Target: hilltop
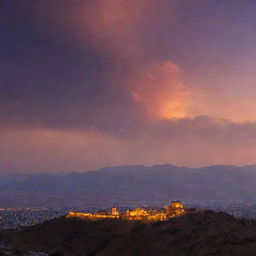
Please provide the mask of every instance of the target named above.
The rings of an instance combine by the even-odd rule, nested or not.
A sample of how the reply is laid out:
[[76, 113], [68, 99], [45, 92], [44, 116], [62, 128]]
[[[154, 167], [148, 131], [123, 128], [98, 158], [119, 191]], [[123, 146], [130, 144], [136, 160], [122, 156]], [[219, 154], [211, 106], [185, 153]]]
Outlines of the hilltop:
[[256, 249], [256, 222], [242, 219], [236, 219], [228, 214], [209, 211], [189, 214], [166, 221], [150, 223], [146, 223], [135, 221], [113, 220], [109, 219], [96, 221], [73, 219], [63, 217], [45, 222], [45, 223], [5, 233], [2, 238], [6, 239], [15, 249], [29, 251], [40, 251], [50, 253], [60, 253], [55, 255], [76, 256], [128, 256], [140, 256], [144, 255], [153, 256], [164, 256], [168, 255], [183, 256], [204, 256], [206, 255], [247, 256], [255, 255]]
[[35, 206], [64, 205], [72, 205], [81, 204], [93, 206], [118, 204], [123, 201], [126, 206], [128, 202], [156, 201], [185, 200], [256, 200], [256, 189], [255, 185], [256, 177], [256, 165], [239, 167], [233, 166], [214, 166], [199, 168], [193, 168], [179, 167], [171, 165], [158, 165], [147, 167], [138, 165], [136, 166], [127, 166], [113, 167], [81, 173], [68, 173], [64, 175], [48, 174], [40, 174], [18, 177], [0, 176], [0, 207]]

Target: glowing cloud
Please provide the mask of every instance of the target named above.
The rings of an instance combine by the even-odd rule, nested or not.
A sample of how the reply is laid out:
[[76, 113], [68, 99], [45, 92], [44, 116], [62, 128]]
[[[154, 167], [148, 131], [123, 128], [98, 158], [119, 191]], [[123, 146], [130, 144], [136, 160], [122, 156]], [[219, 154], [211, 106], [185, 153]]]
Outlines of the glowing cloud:
[[131, 87], [133, 88], [132, 94], [134, 98], [137, 102], [145, 105], [147, 109], [154, 117], [159, 118], [182, 118], [186, 117], [186, 111], [189, 104], [189, 94], [188, 89], [181, 81], [180, 69], [175, 64], [170, 61], [166, 61], [155, 64], [145, 65], [140, 71], [131, 83]]

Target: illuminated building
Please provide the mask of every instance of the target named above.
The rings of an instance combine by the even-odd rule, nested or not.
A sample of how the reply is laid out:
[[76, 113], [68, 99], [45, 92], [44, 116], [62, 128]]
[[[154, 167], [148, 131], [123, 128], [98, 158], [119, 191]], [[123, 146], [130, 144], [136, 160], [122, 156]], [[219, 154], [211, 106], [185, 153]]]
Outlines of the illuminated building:
[[119, 214], [119, 213], [116, 207], [113, 207], [111, 211], [111, 214], [115, 216], [118, 216]]
[[113, 207], [110, 212], [103, 210], [102, 210], [95, 214], [89, 213], [81, 213], [71, 212], [65, 217], [72, 218], [82, 218], [95, 220], [100, 219], [110, 218], [113, 219], [136, 220], [149, 221], [155, 221], [164, 220], [182, 215], [186, 212], [184, 205], [179, 201], [173, 201], [170, 205], [166, 206], [165, 205], [163, 209], [157, 210], [149, 210], [138, 208], [133, 209], [135, 210], [125, 210], [124, 214], [119, 212], [116, 207]]
[[176, 209], [184, 209], [184, 205], [179, 201], [172, 201], [171, 204], [171, 208]]

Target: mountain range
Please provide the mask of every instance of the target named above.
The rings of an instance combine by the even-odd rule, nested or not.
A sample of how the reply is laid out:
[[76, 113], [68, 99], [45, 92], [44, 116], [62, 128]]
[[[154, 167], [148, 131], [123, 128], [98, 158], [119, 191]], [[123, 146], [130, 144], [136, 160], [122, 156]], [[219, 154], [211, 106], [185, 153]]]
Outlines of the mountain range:
[[99, 170], [80, 173], [52, 174], [49, 173], [29, 175], [4, 175], [0, 176], [0, 207], [27, 206], [41, 206], [67, 204], [75, 204], [82, 201], [89, 204], [98, 204], [106, 202], [113, 203], [142, 201], [158, 201], [183, 200], [240, 200], [251, 201], [256, 199], [256, 165], [237, 167], [239, 166], [213, 166], [198, 168], [189, 168], [170, 165], [156, 165], [149, 167], [138, 165], [135, 166], [125, 166], [104, 168]]

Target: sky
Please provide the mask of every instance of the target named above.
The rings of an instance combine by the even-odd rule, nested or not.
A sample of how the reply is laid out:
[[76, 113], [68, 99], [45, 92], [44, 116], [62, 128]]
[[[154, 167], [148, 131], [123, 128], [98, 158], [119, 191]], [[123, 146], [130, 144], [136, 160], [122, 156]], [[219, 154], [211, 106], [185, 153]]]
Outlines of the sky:
[[0, 0], [0, 173], [25, 173], [87, 171], [109, 166], [141, 164], [145, 165], [170, 164], [193, 167], [221, 164], [243, 165], [256, 164], [256, 2], [251, 0], [111, 0]]

